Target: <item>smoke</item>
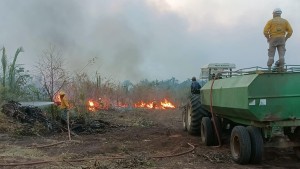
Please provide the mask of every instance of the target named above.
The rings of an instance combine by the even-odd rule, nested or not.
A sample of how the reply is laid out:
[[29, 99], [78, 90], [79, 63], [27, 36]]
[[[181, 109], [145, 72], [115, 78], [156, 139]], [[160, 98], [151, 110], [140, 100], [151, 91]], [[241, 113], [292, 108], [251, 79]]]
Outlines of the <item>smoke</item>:
[[[10, 50], [11, 55], [17, 47], [23, 46], [26, 52], [19, 58], [19, 62], [24, 63], [29, 70], [36, 62], [35, 60], [42, 55], [42, 51], [49, 48], [50, 45], [54, 45], [60, 50], [66, 61], [66, 65], [71, 72], [78, 72], [83, 69], [92, 76], [96, 71], [102, 75], [110, 77], [121, 81], [127, 79], [134, 81], [138, 81], [147, 78], [156, 79], [168, 78], [177, 75], [171, 73], [176, 64], [175, 60], [181, 59], [182, 55], [187, 55], [187, 50], [178, 49], [190, 44], [183, 41], [188, 41], [185, 36], [184, 25], [184, 21], [175, 14], [163, 12], [155, 8], [145, 1], [132, 0], [114, 1], [88, 1], [72, 0], [74, 1], [60, 0], [43, 1], [37, 0], [0, 1], [0, 5], [2, 20], [5, 20], [4, 29], [6, 31], [1, 31], [0, 36], [5, 38], [1, 42]], [[93, 64], [88, 64], [91, 58], [97, 58]], [[170, 62], [174, 63], [170, 67]]]
[[[32, 69], [43, 50], [48, 49], [50, 45], [55, 45], [61, 52], [64, 57], [68, 70], [73, 73], [81, 71], [86, 72], [92, 77], [97, 71], [102, 76], [111, 78], [119, 81], [130, 80], [134, 82], [144, 79], [155, 80], [162, 80], [174, 77], [180, 80], [184, 80], [200, 74], [200, 67], [210, 62], [231, 62], [244, 67], [257, 65], [261, 66], [265, 65], [267, 45], [261, 32], [265, 23], [271, 16], [269, 6], [261, 5], [257, 11], [257, 6], [249, 5], [240, 2], [233, 6], [234, 1], [224, 3], [217, 1], [210, 2], [204, 1], [189, 1], [190, 5], [184, 5], [188, 1], [164, 0], [100, 0], [91, 0], [87, 1], [77, 0], [43, 0], [22, 0], [6, 1], [2, 0], [0, 4], [0, 18], [2, 22], [0, 34], [0, 45], [6, 46], [8, 55], [12, 56], [18, 47], [23, 46], [25, 51], [18, 57], [18, 63], [23, 63], [27, 69]], [[292, 37], [289, 43], [292, 49], [296, 44]], [[181, 3], [181, 6], [172, 6], [170, 2]], [[294, 51], [288, 49], [288, 54], [297, 56]], [[97, 59], [92, 63], [88, 62], [93, 58]], [[296, 31], [296, 25], [291, 23]], [[291, 5], [283, 7], [287, 8]]]

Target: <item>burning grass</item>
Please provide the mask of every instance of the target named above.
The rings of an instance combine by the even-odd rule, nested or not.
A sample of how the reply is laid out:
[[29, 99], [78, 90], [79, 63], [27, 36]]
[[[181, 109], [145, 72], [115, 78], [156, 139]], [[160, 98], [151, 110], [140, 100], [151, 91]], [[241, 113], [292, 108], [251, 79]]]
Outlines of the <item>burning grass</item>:
[[172, 104], [168, 99], [164, 98], [164, 99], [158, 102], [156, 100], [152, 101], [147, 101], [149, 102], [143, 101], [139, 101], [135, 103], [132, 105], [120, 102], [112, 103], [104, 102], [101, 100], [97, 101], [93, 99], [89, 99], [87, 103], [87, 109], [92, 112], [95, 112], [99, 110], [119, 109], [137, 108], [150, 109], [164, 110], [167, 109], [175, 109], [176, 107], [173, 102]]
[[140, 108], [155, 109], [171, 109], [176, 108], [174, 104], [169, 101], [165, 98], [163, 100], [158, 102], [156, 101], [151, 101], [147, 102], [141, 101], [134, 104], [135, 109], [136, 108]]

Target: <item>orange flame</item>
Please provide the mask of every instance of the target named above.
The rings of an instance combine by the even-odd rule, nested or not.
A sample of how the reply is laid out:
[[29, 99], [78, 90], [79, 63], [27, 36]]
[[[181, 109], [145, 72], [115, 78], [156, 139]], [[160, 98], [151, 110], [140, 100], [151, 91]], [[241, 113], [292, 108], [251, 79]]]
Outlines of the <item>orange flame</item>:
[[134, 106], [136, 108], [141, 108], [156, 109], [171, 109], [176, 108], [173, 104], [166, 99], [164, 99], [161, 103], [160, 101], [160, 105], [157, 105], [157, 102], [155, 101], [150, 102], [146, 103], [142, 101], [135, 103]]
[[94, 111], [92, 112], [96, 111], [95, 103], [91, 100], [89, 100], [88, 103], [88, 110], [90, 111]]
[[164, 99], [164, 102], [160, 102], [161, 105], [163, 109], [170, 108], [176, 108], [173, 104], [166, 99]]
[[93, 101], [89, 101], [89, 106], [94, 107], [94, 105]]

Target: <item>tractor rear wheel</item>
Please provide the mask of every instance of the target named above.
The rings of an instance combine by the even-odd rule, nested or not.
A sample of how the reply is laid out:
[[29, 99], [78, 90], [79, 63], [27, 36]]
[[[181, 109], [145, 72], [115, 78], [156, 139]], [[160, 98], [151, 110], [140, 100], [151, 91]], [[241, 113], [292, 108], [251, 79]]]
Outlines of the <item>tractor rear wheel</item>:
[[251, 142], [250, 138], [249, 133], [245, 127], [241, 126], [235, 126], [232, 131], [231, 134], [230, 142], [230, 146], [232, 157], [235, 162], [239, 164], [245, 164], [249, 163], [250, 159], [251, 151]]
[[187, 111], [187, 122], [186, 124], [187, 130], [190, 134], [195, 135], [200, 135], [201, 133], [201, 121], [203, 117], [207, 117], [208, 115], [208, 113], [202, 108], [200, 100], [200, 95], [196, 94], [193, 94], [190, 99], [189, 106], [188, 104]]

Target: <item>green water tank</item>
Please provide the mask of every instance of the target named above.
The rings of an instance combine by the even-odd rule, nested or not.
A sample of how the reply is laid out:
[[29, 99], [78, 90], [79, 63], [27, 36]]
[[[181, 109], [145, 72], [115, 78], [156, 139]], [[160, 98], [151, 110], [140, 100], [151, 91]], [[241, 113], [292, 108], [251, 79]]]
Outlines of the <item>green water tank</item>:
[[220, 79], [213, 81], [212, 80], [206, 83], [201, 89], [201, 101], [206, 110], [210, 110], [210, 106], [212, 106], [214, 112], [221, 116], [231, 119], [240, 119], [240, 120], [264, 122], [273, 121], [280, 121], [296, 119], [300, 120], [300, 73], [294, 73], [267, 73], [243, 75]]

